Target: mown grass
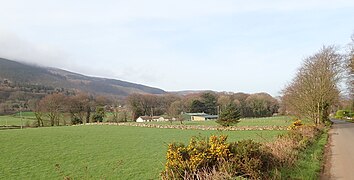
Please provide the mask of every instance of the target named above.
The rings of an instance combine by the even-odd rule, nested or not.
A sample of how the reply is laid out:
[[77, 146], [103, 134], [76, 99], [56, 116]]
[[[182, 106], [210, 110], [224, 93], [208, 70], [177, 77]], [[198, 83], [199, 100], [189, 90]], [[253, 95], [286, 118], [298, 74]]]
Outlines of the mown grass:
[[280, 173], [281, 179], [298, 179], [307, 180], [318, 179], [320, 174], [323, 161], [324, 152], [325, 146], [327, 143], [328, 137], [328, 133], [324, 132], [314, 143], [303, 151], [299, 153], [298, 160], [295, 165], [289, 168], [285, 168], [281, 169], [279, 173]]
[[222, 133], [229, 135], [229, 141], [235, 141], [243, 139], [253, 139], [257, 141], [271, 141], [278, 135], [284, 133], [284, 131], [233, 131], [229, 132], [211, 131], [145, 128], [139, 127], [115, 126], [101, 125], [103, 126], [78, 126], [62, 127], [40, 128], [17, 130], [6, 130], [0, 131], [0, 140], [1, 144], [0, 153], [0, 179], [62, 179], [66, 176], [76, 179], [157, 179], [159, 174], [164, 169], [165, 157], [168, 143], [175, 142], [182, 142], [187, 143], [192, 136], [198, 136], [205, 137], [213, 134], [218, 135]]

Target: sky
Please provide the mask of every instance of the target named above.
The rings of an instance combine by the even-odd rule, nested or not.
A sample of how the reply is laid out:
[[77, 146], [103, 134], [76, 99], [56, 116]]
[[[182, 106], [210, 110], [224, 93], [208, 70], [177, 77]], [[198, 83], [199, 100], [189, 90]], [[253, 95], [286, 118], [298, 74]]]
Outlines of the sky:
[[315, 53], [324, 45], [337, 45], [340, 49], [350, 42], [350, 37], [354, 32], [354, 0], [301, 0], [295, 1], [273, 0], [192, 0], [131, 0], [127, 1], [117, 0], [30, 0], [0, 0], [0, 57], [44, 66], [55, 67], [92, 76], [118, 79], [160, 88], [168, 91], [191, 90], [207, 90], [254, 93], [259, 92], [267, 92], [276, 97], [285, 85], [291, 81], [304, 58]]

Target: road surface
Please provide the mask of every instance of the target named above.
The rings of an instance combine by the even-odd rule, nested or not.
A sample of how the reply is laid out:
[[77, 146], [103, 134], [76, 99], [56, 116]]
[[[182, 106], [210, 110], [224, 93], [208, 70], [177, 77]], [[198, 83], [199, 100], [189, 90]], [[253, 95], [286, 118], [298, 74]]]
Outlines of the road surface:
[[330, 151], [329, 164], [330, 162], [330, 175], [329, 179], [334, 180], [354, 180], [354, 123], [349, 123], [344, 121], [336, 120], [331, 120], [334, 122], [333, 127], [330, 131], [331, 138]]

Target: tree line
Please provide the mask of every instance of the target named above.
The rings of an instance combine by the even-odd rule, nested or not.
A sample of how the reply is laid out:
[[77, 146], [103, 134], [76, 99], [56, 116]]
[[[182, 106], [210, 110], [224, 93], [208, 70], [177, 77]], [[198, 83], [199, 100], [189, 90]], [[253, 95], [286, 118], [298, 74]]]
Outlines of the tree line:
[[[322, 124], [329, 123], [329, 117], [330, 113], [334, 113], [341, 106], [341, 102], [351, 102], [346, 106], [352, 110], [353, 110], [354, 100], [354, 52], [354, 34], [352, 37], [352, 42], [348, 44], [344, 50], [332, 45], [330, 46], [323, 46], [319, 51], [304, 59], [302, 65], [298, 70], [295, 77], [283, 90], [281, 104], [281, 111], [286, 114], [291, 114], [301, 118], [305, 118], [313, 120], [315, 124]], [[347, 93], [341, 93], [341, 86], [342, 82], [347, 82]]]
[[127, 100], [127, 104], [131, 111], [134, 120], [140, 116], [155, 116], [166, 115], [170, 117], [176, 117], [182, 113], [204, 113], [212, 115], [217, 115], [231, 104], [235, 105], [240, 113], [241, 117], [268, 117], [278, 112], [279, 107], [279, 103], [277, 99], [266, 93], [247, 94], [245, 93], [218, 93], [209, 91], [211, 92], [196, 93], [183, 96], [174, 95], [170, 94], [166, 95], [157, 95], [135, 94], [128, 96]]
[[117, 99], [104, 96], [95, 96], [87, 93], [79, 92], [73, 95], [69, 95], [62, 93], [55, 93], [47, 95], [41, 99], [37, 99], [35, 102], [30, 104], [30, 108], [34, 113], [37, 120], [36, 126], [55, 126], [64, 125], [67, 123], [66, 119], [70, 119], [70, 124], [80, 124], [94, 122], [102, 122], [105, 117], [106, 117], [106, 113], [111, 113], [109, 121], [116, 122], [123, 121], [127, 121], [129, 114], [127, 110], [120, 105]]
[[[181, 113], [206, 113], [212, 115], [216, 115], [225, 110], [231, 105], [236, 108], [241, 117], [266, 117], [278, 112], [279, 105], [278, 100], [274, 98], [270, 95], [265, 93], [248, 94], [244, 93], [218, 93], [210, 91], [206, 92], [185, 95], [167, 94], [162, 95], [140, 94], [132, 94], [124, 99], [117, 99], [113, 97], [97, 96], [88, 93], [78, 92], [71, 94], [67, 94], [59, 92], [45, 95], [43, 98], [30, 101], [27, 108], [34, 112], [36, 119], [35, 126], [56, 126], [68, 124], [80, 124], [94, 122], [101, 122], [105, 119], [112, 122], [134, 121], [140, 116], [164, 116], [170, 118], [174, 118], [182, 121]], [[67, 122], [68, 118], [71, 122]]]

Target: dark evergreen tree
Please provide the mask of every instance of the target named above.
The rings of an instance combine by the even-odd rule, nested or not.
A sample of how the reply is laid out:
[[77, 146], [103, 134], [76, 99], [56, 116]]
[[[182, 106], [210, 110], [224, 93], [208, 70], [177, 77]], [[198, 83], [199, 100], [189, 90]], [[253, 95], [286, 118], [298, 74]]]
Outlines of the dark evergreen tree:
[[205, 111], [205, 104], [199, 100], [194, 100], [191, 105], [191, 112], [196, 113], [206, 112]]
[[228, 126], [236, 124], [240, 121], [240, 111], [236, 105], [231, 103], [230, 104], [226, 106], [226, 108], [221, 111], [219, 118], [216, 122], [221, 125], [224, 126]]
[[217, 95], [216, 97], [215, 93], [210, 92], [206, 92], [201, 95], [202, 101], [204, 104], [204, 111], [202, 111], [208, 114], [213, 114], [211, 115], [217, 114]]

